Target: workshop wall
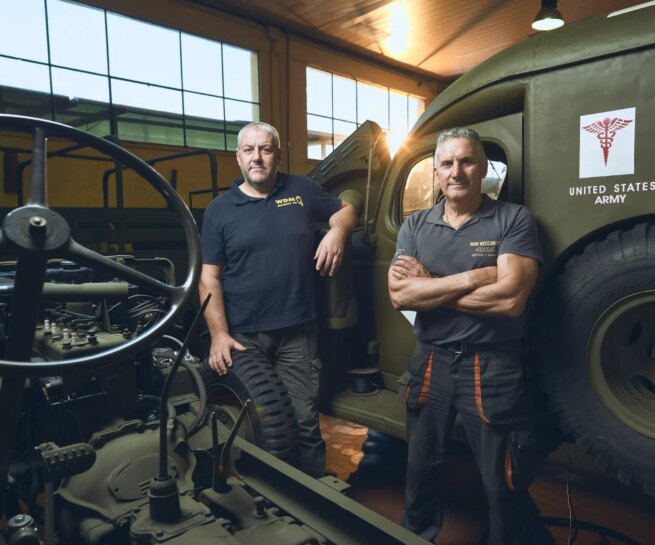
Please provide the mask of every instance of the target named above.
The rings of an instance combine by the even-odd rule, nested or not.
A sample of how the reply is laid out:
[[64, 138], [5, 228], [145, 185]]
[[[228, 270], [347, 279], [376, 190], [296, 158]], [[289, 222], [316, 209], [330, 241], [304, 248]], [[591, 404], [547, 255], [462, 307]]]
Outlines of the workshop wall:
[[[276, 126], [280, 132], [284, 149], [282, 169], [297, 173], [308, 173], [319, 162], [307, 159], [307, 143], [305, 81], [306, 67], [310, 66], [370, 83], [387, 86], [425, 99], [427, 106], [445, 85], [443, 81], [428, 78], [422, 73], [388, 67], [365, 59], [357, 59], [323, 45], [318, 45], [290, 35], [274, 27], [267, 27], [180, 0], [85, 0], [87, 4], [197, 35], [257, 51], [259, 56], [259, 71], [261, 95], [261, 119]], [[68, 159], [52, 159], [48, 166], [50, 188], [49, 197], [51, 206], [102, 206], [102, 173], [113, 164], [93, 161], [75, 161]], [[164, 177], [170, 180], [175, 177], [179, 194], [188, 202], [189, 192], [210, 188], [209, 165], [206, 157], [198, 156], [161, 164], [156, 167]], [[26, 159], [28, 155], [17, 153], [0, 159], [0, 206], [16, 206], [15, 184], [19, 182], [11, 175], [11, 165]], [[125, 207], [160, 207], [162, 199], [152, 191], [132, 187], [126, 174], [125, 181]], [[219, 187], [226, 187], [240, 173], [232, 152], [216, 151]], [[148, 159], [184, 151], [179, 147], [121, 142], [140, 158]], [[28, 138], [10, 139], [0, 136], [0, 145], [26, 149], [32, 148]], [[205, 207], [211, 198], [206, 195], [193, 198], [194, 207]], [[47, 147], [50, 151], [66, 144], [50, 140]], [[64, 189], [63, 182], [72, 182], [74, 190]], [[113, 189], [110, 193], [110, 205], [113, 198]], [[22, 182], [26, 185], [27, 171]]]

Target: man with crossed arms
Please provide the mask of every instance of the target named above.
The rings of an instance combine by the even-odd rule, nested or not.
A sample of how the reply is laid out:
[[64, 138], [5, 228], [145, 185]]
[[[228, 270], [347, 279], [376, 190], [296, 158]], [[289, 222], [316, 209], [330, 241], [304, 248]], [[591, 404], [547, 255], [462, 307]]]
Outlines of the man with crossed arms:
[[468, 128], [445, 130], [437, 139], [434, 168], [444, 199], [431, 208], [412, 215], [402, 224], [397, 243], [397, 251], [388, 276], [389, 293], [394, 309], [418, 311], [414, 329], [417, 339], [417, 347], [401, 380], [400, 394], [407, 408], [406, 424], [408, 444], [404, 526], [432, 542], [442, 528], [444, 467], [455, 416], [458, 412], [482, 477], [489, 504], [489, 545], [523, 545], [535, 543], [537, 510], [526, 490], [533, 476], [528, 458], [534, 440], [534, 416], [523, 368], [523, 342], [528, 298], [536, 282], [542, 257], [534, 219], [524, 206], [493, 200], [482, 194], [481, 185], [487, 171], [487, 160], [478, 134]]

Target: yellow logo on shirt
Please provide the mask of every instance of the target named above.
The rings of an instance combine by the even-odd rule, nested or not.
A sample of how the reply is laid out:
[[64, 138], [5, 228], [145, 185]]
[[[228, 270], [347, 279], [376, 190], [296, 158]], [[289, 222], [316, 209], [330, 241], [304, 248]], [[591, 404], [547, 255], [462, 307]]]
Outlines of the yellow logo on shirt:
[[498, 247], [500, 241], [473, 241], [469, 243], [473, 250], [472, 257], [476, 257], [493, 256], [497, 255]]
[[304, 206], [302, 199], [298, 194], [297, 196], [288, 198], [278, 199], [275, 200], [277, 207], [281, 207], [285, 206], [296, 205]]

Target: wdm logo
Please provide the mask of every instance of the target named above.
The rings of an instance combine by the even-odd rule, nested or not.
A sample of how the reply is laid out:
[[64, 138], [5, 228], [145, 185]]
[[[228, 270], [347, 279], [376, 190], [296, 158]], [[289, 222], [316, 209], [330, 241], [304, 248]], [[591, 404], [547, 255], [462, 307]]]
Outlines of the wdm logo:
[[288, 198], [278, 199], [275, 200], [277, 207], [280, 207], [292, 205], [297, 205], [304, 206], [302, 199], [298, 194], [297, 196]]

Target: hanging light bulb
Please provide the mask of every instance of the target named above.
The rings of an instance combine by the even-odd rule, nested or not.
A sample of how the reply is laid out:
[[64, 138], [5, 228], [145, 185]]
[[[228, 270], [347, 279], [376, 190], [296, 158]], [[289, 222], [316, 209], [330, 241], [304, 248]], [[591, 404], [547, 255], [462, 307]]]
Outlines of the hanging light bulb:
[[531, 25], [534, 30], [545, 31], [556, 29], [564, 25], [564, 21], [561, 14], [557, 9], [557, 0], [542, 0], [541, 4], [541, 8]]

